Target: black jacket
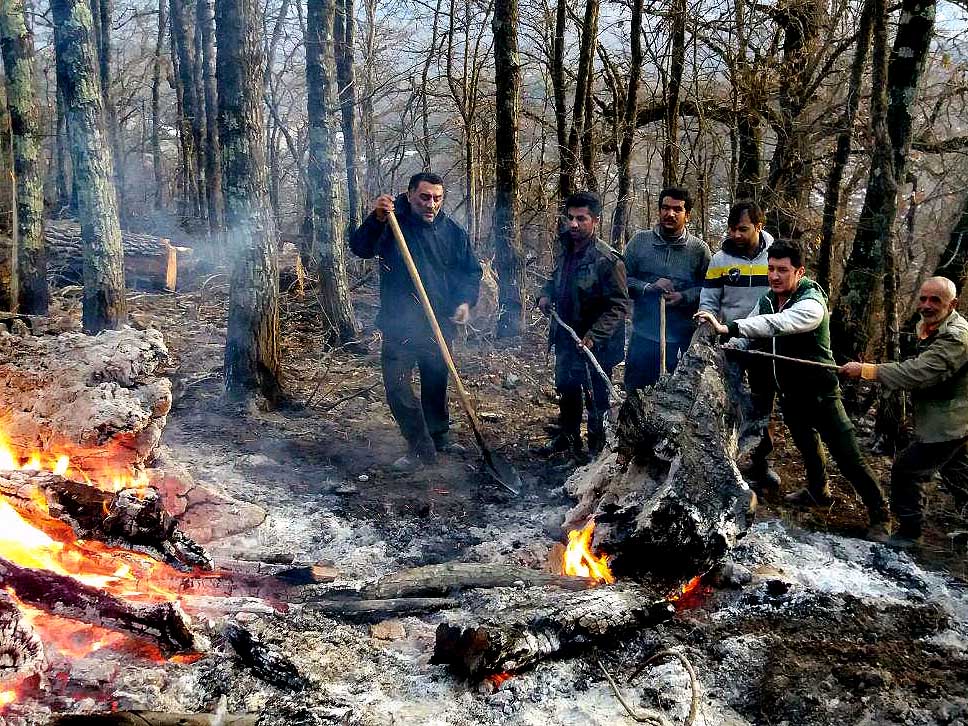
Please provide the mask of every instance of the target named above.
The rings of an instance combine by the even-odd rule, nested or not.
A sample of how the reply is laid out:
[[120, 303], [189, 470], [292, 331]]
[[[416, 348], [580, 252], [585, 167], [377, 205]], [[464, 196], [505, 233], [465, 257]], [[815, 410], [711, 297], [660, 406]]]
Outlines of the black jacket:
[[[482, 268], [463, 229], [441, 211], [430, 224], [412, 213], [406, 194], [400, 194], [395, 201], [396, 216], [440, 326], [446, 338], [451, 339], [456, 326], [450, 319], [459, 304], [475, 305], [478, 299]], [[350, 248], [358, 256], [364, 258], [380, 257], [380, 311], [375, 322], [386, 338], [398, 341], [433, 338], [433, 334], [416, 294], [415, 290], [388, 223], [381, 223], [372, 212], [354, 233], [350, 241]]]
[[[627, 287], [625, 265], [620, 255], [603, 241], [595, 239], [582, 250], [580, 259], [576, 260], [571, 284], [565, 290], [562, 278], [571, 243], [566, 233], [560, 239], [553, 274], [541, 290], [541, 296], [547, 296], [556, 306], [565, 323], [574, 328], [580, 337], [590, 334], [594, 342], [593, 351], [603, 366], [614, 366], [624, 358], [625, 334], [625, 322], [630, 304]], [[550, 344], [574, 348], [575, 344], [571, 337], [552, 323]]]

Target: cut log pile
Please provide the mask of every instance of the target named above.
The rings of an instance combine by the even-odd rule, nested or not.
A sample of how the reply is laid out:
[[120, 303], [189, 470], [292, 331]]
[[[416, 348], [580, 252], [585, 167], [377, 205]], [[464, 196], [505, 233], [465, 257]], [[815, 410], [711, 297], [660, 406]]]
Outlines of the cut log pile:
[[739, 407], [741, 382], [735, 370], [727, 366], [720, 345], [702, 328], [672, 376], [665, 378], [653, 388], [631, 395], [620, 411], [617, 450], [609, 452], [568, 480], [568, 491], [580, 501], [567, 515], [564, 529], [577, 529], [593, 518], [596, 524], [592, 547], [612, 557], [612, 572], [644, 578], [669, 590], [712, 568], [751, 526], [755, 497], [737, 469], [743, 420]]
[[[182, 269], [191, 258], [191, 248], [172, 245], [170, 240], [145, 234], [122, 231], [122, 241], [124, 256], [126, 284], [133, 286], [175, 291], [177, 284], [180, 256]], [[68, 221], [50, 221], [45, 224], [44, 235], [48, 258], [48, 274], [56, 284], [81, 284], [83, 274], [83, 255], [80, 224]]]
[[71, 466], [94, 477], [115, 475], [120, 468], [144, 466], [157, 445], [171, 405], [171, 382], [156, 374], [169, 357], [160, 331], [126, 329], [89, 336], [77, 332], [52, 336], [16, 336], [0, 332], [0, 431], [18, 452], [53, 452], [71, 457]]

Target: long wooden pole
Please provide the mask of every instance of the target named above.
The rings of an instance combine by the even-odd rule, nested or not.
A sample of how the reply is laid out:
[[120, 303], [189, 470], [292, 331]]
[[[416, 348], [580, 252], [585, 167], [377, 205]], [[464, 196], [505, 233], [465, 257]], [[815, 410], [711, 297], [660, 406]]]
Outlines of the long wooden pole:
[[727, 352], [752, 356], [756, 356], [798, 364], [838, 371], [842, 367], [836, 364], [832, 364], [786, 356], [760, 351], [747, 350], [736, 348], [726, 348]]
[[664, 377], [668, 373], [666, 361], [667, 340], [666, 335], [666, 300], [661, 293], [659, 297], [660, 311], [660, 376]]

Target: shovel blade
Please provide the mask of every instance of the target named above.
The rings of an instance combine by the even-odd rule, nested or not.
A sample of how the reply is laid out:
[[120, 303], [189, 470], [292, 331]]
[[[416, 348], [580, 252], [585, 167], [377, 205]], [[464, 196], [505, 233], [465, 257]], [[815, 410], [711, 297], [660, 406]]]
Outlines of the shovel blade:
[[519, 474], [512, 464], [504, 457], [484, 447], [482, 451], [483, 456], [484, 470], [493, 480], [515, 496], [519, 496], [522, 486], [522, 482]]

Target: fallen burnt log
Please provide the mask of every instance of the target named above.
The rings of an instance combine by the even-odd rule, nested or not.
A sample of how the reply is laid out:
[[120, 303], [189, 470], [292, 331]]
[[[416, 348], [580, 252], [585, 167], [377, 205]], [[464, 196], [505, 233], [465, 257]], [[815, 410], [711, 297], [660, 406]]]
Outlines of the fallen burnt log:
[[672, 375], [661, 380], [655, 387], [634, 393], [622, 407], [619, 420], [617, 450], [607, 453], [568, 480], [567, 489], [580, 501], [566, 516], [564, 529], [577, 529], [592, 519], [596, 523], [592, 547], [613, 558], [610, 564], [614, 573], [646, 578], [665, 589], [672, 589], [713, 566], [746, 533], [752, 521], [755, 498], [737, 467], [743, 426], [741, 383], [737, 371], [727, 366], [719, 344], [702, 328]]
[[169, 602], [147, 605], [132, 604], [101, 590], [84, 584], [72, 578], [45, 570], [24, 568], [0, 557], [0, 587], [11, 589], [19, 601], [52, 614], [124, 632], [153, 641], [165, 655], [196, 650], [196, 643], [185, 616], [176, 602]]
[[244, 665], [252, 669], [253, 673], [267, 682], [284, 689], [292, 691], [303, 691], [307, 684], [295, 665], [275, 647], [262, 642], [237, 623], [229, 623], [225, 625], [224, 634]]
[[[173, 246], [169, 240], [151, 235], [122, 230], [122, 241], [126, 283], [130, 286], [172, 291], [176, 289], [180, 254], [188, 260], [191, 255], [191, 248]], [[55, 284], [81, 284], [83, 276], [83, 249], [79, 224], [71, 222], [47, 222], [44, 231], [44, 240], [46, 245], [48, 274]]]
[[0, 682], [9, 680], [18, 675], [27, 674], [41, 670], [45, 664], [45, 652], [41, 641], [12, 599], [4, 592], [0, 592]]
[[673, 606], [650, 590], [639, 585], [623, 584], [564, 594], [542, 588], [530, 588], [517, 594], [519, 604], [508, 608], [493, 600], [482, 606], [475, 606], [475, 612], [492, 612], [471, 623], [455, 620], [438, 626], [432, 663], [449, 664], [457, 674], [475, 679], [502, 672], [511, 673], [525, 669], [546, 658], [573, 655], [594, 645], [608, 646], [624, 635], [669, 619], [674, 611]]
[[61, 525], [67, 525], [78, 539], [95, 539], [108, 545], [145, 553], [183, 571], [198, 569], [212, 570], [212, 562], [203, 548], [178, 529], [176, 520], [165, 511], [158, 493], [152, 489], [137, 492], [128, 490], [112, 493], [47, 472], [29, 471], [0, 471], [0, 492], [11, 506], [30, 520], [33, 525], [55, 539], [62, 539]]
[[169, 359], [161, 332], [151, 329], [140, 331], [128, 328], [90, 336], [79, 333], [19, 337], [0, 332], [0, 404], [2, 432], [14, 450], [25, 457], [32, 452], [69, 456], [71, 467], [108, 481], [121, 471], [146, 464], [158, 443], [171, 405], [171, 383], [156, 373]]
[[49, 726], [254, 726], [258, 724], [259, 716], [254, 714], [205, 714], [171, 713], [151, 711], [119, 711], [110, 713], [56, 714], [47, 722]]
[[362, 597], [372, 599], [401, 598], [442, 595], [455, 590], [466, 589], [520, 586], [554, 586], [569, 590], [582, 590], [594, 587], [599, 583], [593, 579], [563, 575], [504, 564], [447, 562], [440, 564], [419, 567], [387, 575], [376, 582], [363, 588], [361, 592]]
[[378, 621], [391, 617], [431, 612], [458, 607], [459, 601], [452, 598], [402, 597], [386, 599], [310, 599], [305, 606], [306, 611], [356, 622]]

